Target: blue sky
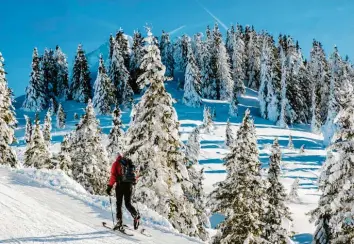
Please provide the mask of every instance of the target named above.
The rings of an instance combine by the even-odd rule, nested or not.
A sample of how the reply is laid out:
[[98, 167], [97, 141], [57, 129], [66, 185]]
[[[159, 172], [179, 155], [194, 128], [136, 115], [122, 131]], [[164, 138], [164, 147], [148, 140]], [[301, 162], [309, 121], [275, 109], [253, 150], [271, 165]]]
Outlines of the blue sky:
[[213, 24], [216, 20], [220, 21], [220, 28], [239, 22], [243, 25], [253, 24], [257, 30], [265, 29], [275, 35], [282, 33], [290, 34], [299, 41], [305, 56], [310, 52], [313, 37], [322, 42], [328, 54], [336, 44], [342, 55], [354, 56], [354, 17], [350, 17], [354, 11], [354, 0], [299, 0], [295, 1], [285, 0], [174, 0], [42, 0], [1, 0], [0, 5], [1, 10], [0, 43], [0, 50], [5, 58], [7, 75], [10, 86], [17, 96], [23, 94], [25, 88], [28, 84], [33, 47], [38, 47], [41, 54], [46, 46], [54, 48], [58, 43], [69, 57], [69, 64], [71, 64], [78, 43], [82, 43], [86, 51], [91, 51], [107, 40], [110, 34], [122, 27], [127, 34], [132, 34], [134, 29], [143, 30], [143, 26], [147, 23], [153, 26], [153, 30], [156, 35], [160, 34], [162, 29], [177, 35], [186, 33], [191, 35], [200, 31], [204, 31], [207, 24]]

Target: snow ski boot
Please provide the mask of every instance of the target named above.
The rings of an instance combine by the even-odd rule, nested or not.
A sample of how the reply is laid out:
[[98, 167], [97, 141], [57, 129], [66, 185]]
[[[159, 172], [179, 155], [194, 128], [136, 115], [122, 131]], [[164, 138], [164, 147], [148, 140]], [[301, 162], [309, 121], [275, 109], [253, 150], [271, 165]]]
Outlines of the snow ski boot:
[[134, 229], [137, 230], [139, 226], [140, 222], [140, 215], [139, 214], [134, 217], [134, 221], [133, 226], [134, 224]]

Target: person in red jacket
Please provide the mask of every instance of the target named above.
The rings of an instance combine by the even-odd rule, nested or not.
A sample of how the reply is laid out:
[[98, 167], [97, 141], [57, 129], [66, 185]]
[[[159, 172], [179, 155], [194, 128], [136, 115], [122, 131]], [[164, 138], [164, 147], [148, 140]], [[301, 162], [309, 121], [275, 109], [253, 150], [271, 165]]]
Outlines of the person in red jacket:
[[132, 193], [133, 188], [137, 181], [137, 177], [136, 168], [133, 162], [129, 158], [119, 155], [115, 162], [113, 164], [111, 170], [111, 174], [108, 185], [106, 191], [108, 195], [111, 195], [111, 191], [115, 183], [116, 185], [116, 189], [117, 213], [116, 211], [117, 222], [116, 227], [115, 225], [114, 230], [120, 230], [123, 228], [122, 215], [122, 208], [123, 196], [125, 203], [126, 209], [130, 212], [134, 220], [134, 229], [137, 229], [139, 225], [140, 216], [138, 212], [131, 203]]

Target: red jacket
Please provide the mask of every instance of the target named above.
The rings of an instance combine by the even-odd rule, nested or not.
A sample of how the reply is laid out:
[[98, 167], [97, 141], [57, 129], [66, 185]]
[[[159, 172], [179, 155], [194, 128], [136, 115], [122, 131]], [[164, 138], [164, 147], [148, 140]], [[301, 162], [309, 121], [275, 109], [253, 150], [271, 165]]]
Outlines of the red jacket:
[[[123, 175], [122, 169], [120, 161], [123, 157], [120, 155], [119, 155], [116, 160], [113, 164], [111, 168], [111, 173], [108, 185], [113, 187], [113, 185], [117, 182], [119, 177]], [[136, 174], [136, 182], [138, 178], [138, 174]]]

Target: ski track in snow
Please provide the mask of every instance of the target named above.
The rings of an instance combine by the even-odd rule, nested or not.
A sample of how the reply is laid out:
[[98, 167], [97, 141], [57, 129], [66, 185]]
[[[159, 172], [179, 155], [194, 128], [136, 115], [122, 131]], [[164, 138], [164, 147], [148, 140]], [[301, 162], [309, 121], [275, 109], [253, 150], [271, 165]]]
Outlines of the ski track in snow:
[[[109, 223], [110, 213], [89, 207], [81, 202], [70, 197], [46, 188], [39, 188], [31, 185], [27, 186], [25, 182], [6, 185], [6, 181], [11, 180], [11, 175], [4, 176], [0, 173], [0, 211], [6, 206], [5, 215], [1, 214], [0, 221], [10, 218], [9, 224], [2, 227], [0, 225], [0, 243], [41, 243], [41, 237], [49, 242], [84, 243], [96, 243], [95, 238], [103, 238], [98, 243], [135, 243], [134, 237], [130, 240], [122, 239], [98, 227], [102, 219]], [[322, 145], [322, 136], [311, 133], [308, 125], [295, 125], [285, 129], [280, 128], [273, 123], [260, 117], [257, 91], [247, 89], [247, 93], [240, 98], [239, 111], [239, 117], [229, 119], [235, 134], [246, 109], [250, 109], [255, 122], [261, 163], [263, 168], [267, 168], [270, 151], [274, 138], [278, 137], [283, 156], [283, 173], [281, 181], [288, 192], [296, 177], [300, 180], [299, 194], [301, 203], [287, 203], [292, 213], [293, 225], [289, 228], [295, 233], [294, 240], [299, 243], [311, 243], [312, 235], [315, 228], [313, 223], [309, 223], [309, 217], [305, 214], [315, 208], [320, 194], [317, 190], [316, 182], [326, 155], [325, 149]], [[205, 100], [203, 104], [216, 109], [216, 115], [214, 128], [211, 134], [201, 134], [201, 154], [199, 159], [200, 167], [204, 168], [205, 175], [204, 186], [206, 193], [211, 192], [214, 188], [214, 184], [225, 179], [226, 175], [223, 159], [229, 150], [224, 144], [226, 123], [228, 116], [228, 103], [224, 101]], [[180, 123], [181, 140], [186, 142], [193, 128], [201, 124], [203, 119], [203, 108], [193, 108], [187, 107], [181, 103], [183, 92], [177, 90], [174, 83], [167, 83], [166, 87], [176, 101], [175, 107], [177, 111]], [[53, 144], [51, 150], [57, 153], [60, 148], [59, 143], [67, 132], [75, 128], [74, 113], [83, 114], [85, 105], [72, 102], [65, 102], [64, 107], [67, 117], [67, 127], [63, 129], [55, 129], [56, 121], [53, 117]], [[25, 143], [23, 142], [24, 128], [23, 110], [16, 110], [20, 125], [15, 135], [19, 138], [18, 150], [20, 160], [22, 157]], [[103, 133], [108, 134], [111, 127], [111, 118], [107, 116], [99, 116]], [[123, 111], [122, 120], [127, 130], [130, 120], [130, 111]], [[222, 216], [216, 215], [211, 218], [213, 228], [222, 220]], [[48, 221], [48, 226], [40, 225], [29, 228], [32, 221]], [[291, 150], [287, 149], [288, 138], [291, 133], [295, 149]], [[7, 239], [1, 236], [1, 228], [5, 228], [12, 233]], [[27, 209], [35, 209], [36, 204], [46, 207], [37, 211], [27, 211]], [[171, 238], [166, 237], [162, 243], [178, 243]], [[300, 155], [299, 150], [304, 143], [306, 151]], [[34, 113], [25, 113], [34, 119]], [[39, 116], [43, 121], [45, 111]], [[183, 239], [182, 243], [188, 243], [188, 239]], [[65, 220], [61, 222], [55, 220], [59, 218]], [[10, 242], [12, 236], [18, 238]], [[11, 188], [15, 188], [15, 197]], [[73, 228], [69, 224], [75, 225], [75, 232]], [[25, 208], [22, 202], [29, 205]], [[140, 243], [151, 243], [145, 240]], [[160, 232], [160, 236], [168, 235]], [[12, 202], [16, 207], [10, 207]], [[154, 239], [153, 243], [159, 243]]]

